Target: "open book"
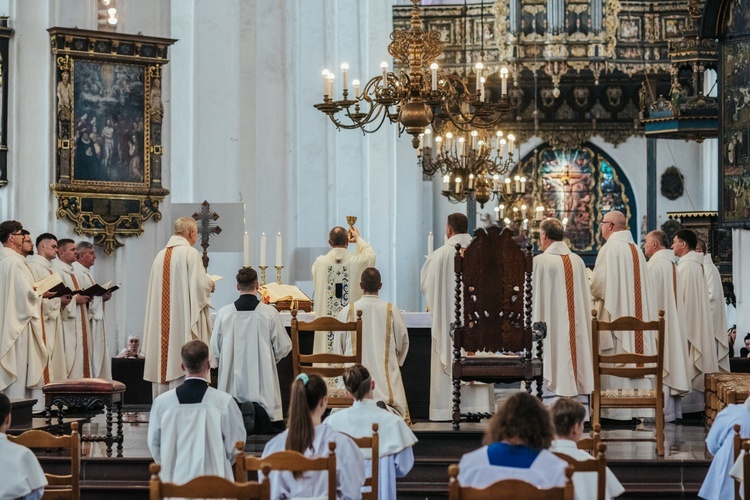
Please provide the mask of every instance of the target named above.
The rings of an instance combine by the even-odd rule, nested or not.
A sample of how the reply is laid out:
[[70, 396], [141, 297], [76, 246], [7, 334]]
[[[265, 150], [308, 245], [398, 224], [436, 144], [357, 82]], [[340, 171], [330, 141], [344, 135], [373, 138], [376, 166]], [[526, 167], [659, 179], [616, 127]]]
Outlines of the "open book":
[[95, 284], [90, 287], [80, 291], [80, 295], [91, 297], [99, 296], [103, 295], [108, 292], [112, 292], [119, 289], [118, 285], [111, 286], [112, 281], [108, 281], [102, 285]]
[[52, 273], [47, 277], [35, 282], [33, 286], [39, 296], [49, 291], [58, 291], [52, 289], [58, 288], [59, 290], [61, 284], [63, 288], [64, 286], [61, 276], [57, 273]]
[[312, 302], [310, 298], [296, 286], [281, 284], [274, 282], [259, 287], [259, 291], [263, 298], [263, 303], [276, 304], [278, 310], [286, 310], [294, 308], [307, 311], [311, 311]]

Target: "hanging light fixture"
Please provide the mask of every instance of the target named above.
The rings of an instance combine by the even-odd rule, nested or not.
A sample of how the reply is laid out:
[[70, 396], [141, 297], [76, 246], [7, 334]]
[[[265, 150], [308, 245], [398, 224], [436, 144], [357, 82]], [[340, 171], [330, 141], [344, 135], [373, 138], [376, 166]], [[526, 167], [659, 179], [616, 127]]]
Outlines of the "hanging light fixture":
[[372, 78], [360, 88], [358, 80], [351, 82], [354, 96], [350, 96], [348, 77], [348, 65], [342, 64], [341, 99], [334, 99], [334, 87], [335, 75], [327, 70], [323, 70], [324, 86], [323, 103], [315, 104], [315, 108], [326, 114], [338, 129], [361, 129], [365, 134], [377, 131], [385, 121], [399, 126], [399, 133], [405, 131], [413, 137], [412, 144], [415, 149], [419, 147], [419, 137], [432, 123], [450, 123], [459, 130], [468, 131], [482, 129], [493, 129], [513, 107], [508, 100], [507, 91], [508, 69], [501, 70], [502, 92], [498, 102], [492, 102], [484, 88], [483, 79], [484, 68], [478, 63], [474, 88], [458, 76], [445, 72], [438, 73], [437, 59], [443, 52], [439, 31], [424, 31], [418, 5], [420, 0], [411, 0], [413, 4], [409, 29], [392, 31], [388, 52], [397, 63], [408, 67], [408, 71], [389, 72], [387, 62], [381, 63], [381, 74]]

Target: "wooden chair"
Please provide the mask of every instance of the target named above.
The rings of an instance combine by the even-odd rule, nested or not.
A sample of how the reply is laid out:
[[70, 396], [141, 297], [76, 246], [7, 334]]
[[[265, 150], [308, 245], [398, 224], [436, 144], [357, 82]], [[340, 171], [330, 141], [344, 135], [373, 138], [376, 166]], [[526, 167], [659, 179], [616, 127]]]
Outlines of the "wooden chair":
[[355, 442], [360, 449], [371, 449], [372, 471], [371, 476], [366, 479], [363, 487], [370, 487], [370, 491], [361, 493], [363, 500], [377, 500], [379, 496], [379, 436], [378, 431], [379, 427], [377, 423], [372, 423], [372, 435], [368, 437], [355, 438], [345, 433], [344, 434]]
[[79, 422], [71, 422], [71, 435], [56, 436], [41, 430], [29, 430], [17, 436], [8, 435], [9, 441], [29, 448], [40, 449], [65, 449], [70, 450], [71, 464], [70, 475], [56, 475], [45, 473], [48, 484], [45, 488], [43, 499], [61, 499], [80, 500], [80, 474], [81, 452], [80, 436], [78, 432]]
[[601, 441], [601, 424], [595, 424], [590, 432], [588, 437], [580, 439], [577, 443], [577, 448], [589, 452], [593, 457], [597, 451], [599, 447], [598, 446]]
[[[267, 478], [260, 482], [233, 482], [218, 476], [201, 476], [181, 485], [161, 481], [158, 475], [161, 469], [158, 464], [152, 463], [149, 468], [151, 475], [149, 484], [150, 500], [157, 500], [176, 497], [185, 498], [225, 498], [248, 499], [270, 500], [270, 484]], [[270, 466], [264, 464], [262, 470], [265, 474], [270, 470]]]
[[[476, 229], [474, 241], [464, 250], [456, 244], [455, 267], [455, 293], [453, 333], [453, 362], [452, 371], [453, 393], [452, 426], [458, 430], [463, 415], [460, 410], [461, 383], [471, 381], [487, 383], [526, 381], [526, 392], [531, 393], [533, 380], [537, 382], [537, 397], [542, 398], [542, 338], [537, 339], [537, 357], [532, 358], [533, 335], [531, 322], [532, 310], [531, 278], [533, 267], [531, 247], [522, 250], [513, 238], [512, 231], [494, 226]], [[480, 352], [487, 353], [503, 352], [503, 356], [489, 355], [473, 355]]]
[[308, 458], [295, 451], [285, 451], [277, 452], [263, 458], [244, 455], [244, 442], [237, 442], [236, 447], [238, 451], [236, 456], [234, 472], [236, 481], [247, 481], [247, 471], [262, 471], [264, 475], [268, 475], [263, 467], [267, 465], [269, 471], [290, 471], [294, 472], [321, 471], [328, 471], [328, 499], [336, 499], [337, 484], [335, 442], [329, 442], [329, 453], [328, 457]]
[[606, 497], [606, 473], [607, 469], [606, 462], [606, 444], [602, 443], [598, 443], [597, 452], [595, 457], [587, 460], [578, 460], [564, 453], [554, 452], [555, 455], [564, 460], [573, 467], [575, 473], [584, 472], [593, 472], [597, 473], [597, 491], [596, 496], [597, 500], [604, 500]]
[[[735, 424], [733, 428], [734, 429], [733, 450], [733, 463], [735, 463], [739, 457], [742, 449], [745, 449], [746, 445], [750, 446], [750, 439], [741, 437], [740, 432], [741, 427], [740, 424]], [[740, 489], [741, 485], [739, 481], [735, 480], [734, 496], [735, 500], [740, 500]], [[745, 494], [747, 494], [747, 486], [744, 486], [745, 490]], [[746, 454], [743, 464], [747, 461]], [[747, 484], [747, 482], [743, 482], [743, 486]]]
[[[331, 317], [322, 317], [309, 322], [302, 322], [297, 320], [297, 310], [292, 310], [291, 328], [293, 373], [295, 378], [301, 373], [316, 373], [321, 376], [330, 378], [342, 376], [348, 364], [361, 364], [362, 358], [360, 346], [362, 345], [362, 322], [361, 317], [362, 311], [357, 311], [357, 319], [353, 322], [343, 322]], [[301, 354], [300, 349], [300, 341], [299, 336], [300, 332], [306, 332], [314, 334], [315, 331], [330, 332], [354, 332], [355, 337], [352, 342], [354, 354], [348, 355], [328, 353], [312, 354]], [[351, 406], [354, 401], [342, 390], [329, 391], [328, 402], [328, 408], [345, 408]]]
[[458, 465], [449, 465], [449, 500], [493, 500], [497, 499], [520, 500], [574, 500], [574, 490], [571, 478], [574, 472], [573, 467], [566, 467], [566, 486], [542, 489], [524, 481], [513, 479], [501, 480], [483, 489], [464, 486], [460, 485], [457, 478], [459, 471]]
[[[592, 311], [592, 347], [594, 359], [594, 391], [591, 397], [591, 416], [593, 425], [600, 424], [602, 408], [654, 408], [656, 427], [654, 439], [656, 443], [658, 457], [664, 456], [664, 419], [663, 406], [664, 402], [662, 388], [664, 348], [664, 311], [659, 310], [659, 321], [644, 322], [633, 317], [622, 317], [609, 322], [598, 321], [596, 311]], [[636, 331], [657, 331], [657, 353], [653, 355], [626, 353], [607, 355], [600, 354], [600, 331], [611, 332], [629, 332], [634, 336]], [[623, 378], [636, 379], [654, 375], [655, 388], [650, 390], [636, 390], [630, 395], [617, 390], [603, 392], [601, 388], [601, 375], [610, 375]], [[640, 441], [644, 439], [607, 439], [611, 441]]]
[[[743, 449], [745, 452], [743, 459], [743, 480], [742, 485], [745, 499], [750, 499], [750, 439], [744, 439], [743, 442]], [[739, 484], [736, 484], [736, 489], [735, 498], [739, 498]]]

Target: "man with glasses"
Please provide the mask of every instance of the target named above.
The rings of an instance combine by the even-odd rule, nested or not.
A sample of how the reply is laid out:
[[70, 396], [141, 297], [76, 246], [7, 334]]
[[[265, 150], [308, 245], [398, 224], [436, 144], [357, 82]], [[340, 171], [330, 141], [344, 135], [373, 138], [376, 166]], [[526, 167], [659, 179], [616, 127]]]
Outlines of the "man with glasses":
[[[39, 390], [43, 383], [43, 371], [47, 361], [47, 353], [40, 324], [40, 307], [39, 298], [33, 287], [34, 280], [31, 272], [20, 252], [23, 243], [22, 226], [19, 221], [10, 220], [0, 223], [0, 284], [0, 304], [4, 304], [0, 311], [0, 356], [0, 390], [11, 400], [32, 399], [32, 390]], [[37, 401], [43, 401], [40, 396]]]
[[[600, 321], [609, 321], [626, 316], [632, 316], [644, 321], [653, 321], [656, 317], [656, 312], [649, 290], [646, 272], [646, 260], [627, 227], [627, 222], [623, 213], [618, 211], [609, 211], [603, 218], [601, 225], [602, 235], [606, 242], [599, 251], [591, 282], [591, 291]], [[603, 354], [629, 353], [655, 354], [656, 344], [653, 332], [639, 333], [619, 332], [615, 334], [602, 334], [600, 347]], [[651, 380], [646, 379], [634, 380], [602, 375], [602, 389], [653, 389]], [[652, 416], [649, 410], [638, 410], [639, 414], [635, 415], [632, 410], [609, 410], [601, 412], [605, 417], [621, 420], [628, 420], [634, 417]]]
[[23, 257], [33, 256], [34, 252], [34, 245], [31, 238], [29, 230], [22, 229], [21, 232], [23, 238], [20, 253]]

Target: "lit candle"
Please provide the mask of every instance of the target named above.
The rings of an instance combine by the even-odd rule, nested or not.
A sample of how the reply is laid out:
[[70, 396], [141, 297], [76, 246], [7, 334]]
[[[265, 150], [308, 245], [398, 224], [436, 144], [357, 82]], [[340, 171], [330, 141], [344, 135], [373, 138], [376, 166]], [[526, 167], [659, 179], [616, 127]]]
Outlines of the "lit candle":
[[520, 185], [520, 176], [516, 175], [513, 179], [514, 180], [515, 188], [515, 192], [521, 192]]
[[451, 151], [453, 141], [452, 140], [453, 136], [451, 132], [447, 132], [446, 135], [446, 146], [449, 152]]
[[355, 98], [356, 100], [359, 96], [360, 86], [360, 81], [356, 79], [354, 80], [353, 80], [352, 84], [354, 88], [355, 94]]
[[333, 87], [335, 76], [332, 72], [329, 72], [326, 76], [327, 88], [326, 92], [329, 97], [333, 97]]
[[382, 72], [382, 85], [385, 89], [388, 85], [388, 64], [386, 61], [382, 61], [380, 65]]
[[523, 230], [527, 230], [528, 228], [528, 219], [524, 219], [522, 224], [522, 228]]
[[527, 207], [524, 203], [521, 207], [521, 210], [522, 218], [526, 218], [527, 212]]
[[442, 138], [443, 137], [439, 136], [435, 138], [436, 146], [437, 150], [437, 154], [441, 154], [440, 153], [442, 149]]
[[536, 220], [538, 221], [542, 221], [543, 219], [543, 213], [544, 207], [542, 206], [537, 206], [536, 209]]
[[432, 147], [432, 141], [431, 136], [432, 132], [430, 128], [426, 128], [424, 133], [425, 137], [425, 146], [428, 147]]
[[465, 143], [465, 139], [462, 135], [458, 140], [459, 144], [459, 154], [463, 156], [465, 152], [464, 149]]
[[443, 178], [443, 185], [444, 183], [443, 191], [447, 191], [446, 192], [450, 190], [450, 177], [449, 175], [445, 175]]
[[503, 155], [502, 154], [502, 153], [499, 148], [500, 148], [500, 141], [503, 134], [503, 132], [498, 130], [496, 133], [495, 143], [495, 147], [498, 151], [499, 156]]
[[438, 66], [435, 62], [430, 65], [431, 73], [431, 90], [436, 92], [437, 88], [437, 74]]
[[501, 138], [499, 142], [500, 144], [498, 152], [498, 154], [501, 158], [503, 156], [506, 143], [506, 140], [503, 138]]
[[243, 267], [250, 267], [250, 261], [249, 240], [249, 236], [247, 231], [245, 231], [243, 237]]
[[481, 75], [483, 67], [483, 65], [481, 62], [477, 62], [475, 68], [476, 66], [476, 91], [481, 94]]
[[343, 82], [342, 80], [343, 88], [345, 92], [347, 89], [348, 75], [348, 71], [349, 67], [347, 63], [342, 63], [341, 66]]
[[460, 177], [456, 177], [455, 182], [455, 192], [456, 194], [460, 194], [461, 192], [461, 179]]
[[562, 220], [562, 223], [565, 231], [568, 222], [568, 218], [566, 217], [565, 216]]
[[526, 192], [525, 186], [526, 182], [526, 178], [525, 177], [521, 177], [520, 181], [521, 183], [521, 192]]
[[419, 137], [419, 150], [422, 150], [424, 141], [424, 134], [419, 134], [418, 139]]
[[472, 148], [474, 151], [477, 147], [477, 144], [478, 132], [475, 130], [474, 129], [471, 133], [472, 141]]
[[504, 218], [505, 214], [505, 206], [504, 204], [500, 204], [498, 208], [499, 208], [499, 217], [498, 221], [500, 218]]
[[280, 232], [279, 231], [276, 237], [276, 266], [282, 266], [282, 237]]
[[512, 154], [514, 147], [515, 136], [512, 134], [508, 134], [508, 153], [511, 154]]
[[519, 211], [518, 207], [513, 207], [512, 212], [513, 210], [513, 216], [515, 220], [517, 217], [518, 209]]
[[507, 86], [508, 70], [506, 67], [502, 67], [500, 70], [501, 84], [501, 92], [503, 96], [507, 95]]
[[328, 95], [328, 81], [327, 77], [329, 73], [329, 69], [323, 69], [322, 74], [324, 82], [324, 95]]
[[510, 224], [511, 220], [510, 222], [510, 219], [506, 218], [505, 217], [504, 222], [506, 226]]
[[498, 191], [500, 190], [500, 176], [497, 174], [496, 173], [493, 177], [493, 191], [497, 192]]
[[262, 233], [261, 238], [260, 259], [260, 266], [266, 266], [266, 254], [267, 238], [265, 233]]
[[480, 80], [481, 85], [480, 88], [480, 100], [483, 101], [485, 100], [485, 85], [486, 79], [483, 77], [481, 77]]
[[499, 206], [497, 206], [494, 208], [495, 214], [495, 218], [496, 222], [499, 222], [501, 219], [501, 215], [500, 217], [499, 210], [500, 210]]
[[430, 231], [428, 235], [427, 249], [428, 255], [428, 256], [432, 254], [434, 250], [434, 236], [432, 232]]
[[510, 194], [511, 192], [511, 180], [509, 177], [505, 179], [505, 189], [506, 193]]
[[473, 189], [474, 185], [474, 174], [470, 174], [469, 177], [468, 184], [468, 188], [469, 190]]

